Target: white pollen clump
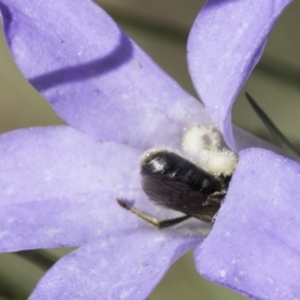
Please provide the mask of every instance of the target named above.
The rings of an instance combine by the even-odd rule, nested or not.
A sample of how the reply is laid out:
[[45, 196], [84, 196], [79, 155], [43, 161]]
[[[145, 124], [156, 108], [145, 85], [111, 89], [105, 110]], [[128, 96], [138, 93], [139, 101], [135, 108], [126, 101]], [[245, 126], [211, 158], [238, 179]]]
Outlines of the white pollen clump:
[[232, 174], [236, 166], [238, 160], [236, 154], [233, 152], [227, 149], [221, 149], [223, 150], [203, 151], [201, 152], [202, 156], [197, 162], [200, 166], [208, 172], [212, 174], [217, 176], [222, 174], [223, 175], [227, 176]]
[[216, 176], [222, 175], [227, 176], [232, 174], [236, 166], [238, 159], [237, 155], [232, 151], [228, 149], [221, 146], [221, 136], [219, 132], [211, 126], [196, 126], [189, 129], [186, 133], [183, 138], [182, 147], [188, 158], [194, 162], [197, 165], [206, 171]]
[[185, 153], [189, 155], [191, 157], [196, 156], [197, 158], [199, 151], [199, 149], [208, 150], [212, 150], [217, 149], [220, 147], [221, 139], [219, 132], [215, 130], [212, 126], [197, 126], [193, 127], [187, 131], [183, 138], [182, 146]]

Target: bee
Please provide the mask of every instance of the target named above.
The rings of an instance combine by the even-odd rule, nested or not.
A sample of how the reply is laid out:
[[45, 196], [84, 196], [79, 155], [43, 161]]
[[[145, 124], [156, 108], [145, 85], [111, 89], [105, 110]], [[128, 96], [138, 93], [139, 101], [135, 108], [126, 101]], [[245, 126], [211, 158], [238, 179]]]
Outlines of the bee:
[[218, 212], [222, 201], [226, 195], [231, 177], [223, 175], [215, 176], [205, 171], [188, 160], [173, 152], [165, 150], [149, 150], [144, 156], [141, 162], [141, 184], [144, 191], [152, 201], [159, 205], [184, 213], [185, 215], [177, 218], [160, 221], [130, 206], [122, 199], [117, 199], [118, 203], [123, 207], [159, 228], [165, 228], [179, 223], [189, 218], [193, 217], [203, 221], [213, 223], [215, 214]]

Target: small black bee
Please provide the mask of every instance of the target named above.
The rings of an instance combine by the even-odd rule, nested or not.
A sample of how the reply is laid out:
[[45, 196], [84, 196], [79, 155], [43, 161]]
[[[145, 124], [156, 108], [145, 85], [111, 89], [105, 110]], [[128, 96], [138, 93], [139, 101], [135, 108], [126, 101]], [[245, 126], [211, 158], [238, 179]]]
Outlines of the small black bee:
[[141, 162], [142, 188], [152, 201], [158, 204], [174, 210], [183, 212], [185, 216], [173, 219], [160, 221], [127, 205], [125, 201], [121, 199], [117, 199], [120, 205], [134, 213], [159, 228], [165, 228], [181, 222], [191, 217], [194, 217], [206, 222], [212, 222], [215, 215], [218, 211], [222, 201], [226, 195], [231, 176], [214, 176], [203, 170], [184, 158], [172, 152], [166, 150], [148, 151]]

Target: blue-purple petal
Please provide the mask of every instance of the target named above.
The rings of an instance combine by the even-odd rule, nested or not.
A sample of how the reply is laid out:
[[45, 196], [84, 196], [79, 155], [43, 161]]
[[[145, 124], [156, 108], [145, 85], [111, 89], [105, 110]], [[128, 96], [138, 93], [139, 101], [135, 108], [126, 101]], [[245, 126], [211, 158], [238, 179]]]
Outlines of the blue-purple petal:
[[131, 227], [136, 226], [137, 218], [131, 218], [130, 214], [119, 206], [116, 201], [116, 197], [123, 197], [141, 203], [140, 207], [146, 207], [149, 202], [140, 187], [139, 162], [141, 150], [135, 149], [110, 142], [102, 143], [96, 143], [85, 135], [67, 126], [20, 130], [0, 136], [0, 251], [13, 251], [32, 248], [40, 248], [81, 245], [90, 238], [100, 234], [108, 228]]
[[142, 230], [136, 231], [132, 230], [122, 231], [118, 233], [108, 234], [104, 235], [64, 257], [44, 276], [37, 286], [30, 299], [103, 299], [126, 299], [135, 300], [146, 299], [151, 292], [161, 279], [170, 266], [181, 256], [200, 242], [203, 238], [188, 236], [184, 237], [172, 230], [159, 231], [153, 230]]
[[240, 160], [234, 175], [225, 201], [219, 212], [213, 230], [203, 244], [196, 249], [196, 264], [200, 273], [208, 279], [246, 294], [255, 299], [270, 299], [274, 300], [289, 299], [298, 299], [300, 295], [300, 221], [299, 217], [300, 205], [299, 197], [300, 193], [300, 165], [293, 161], [265, 150], [257, 149], [249, 149], [240, 152]]
[[186, 92], [151, 60], [113, 21], [104, 11], [89, 0], [74, 1], [68, 0], [49, 2], [14, 0], [2, 0], [0, 6], [3, 16], [6, 37], [12, 54], [17, 64], [25, 76], [48, 100], [58, 114], [71, 125], [87, 133], [98, 140], [115, 141], [146, 148], [156, 145], [180, 146], [183, 128], [199, 123], [208, 123], [208, 116], [201, 104]]
[[233, 1], [215, 0], [209, 0], [205, 5], [199, 14], [191, 30], [188, 43], [188, 62], [190, 71], [194, 85], [206, 108], [224, 135], [227, 143], [234, 150], [235, 146], [232, 135], [231, 120], [231, 108], [240, 90], [256, 64], [260, 58], [265, 43], [268, 35], [277, 19], [290, 0], [262, 0], [258, 1], [246, 0]]

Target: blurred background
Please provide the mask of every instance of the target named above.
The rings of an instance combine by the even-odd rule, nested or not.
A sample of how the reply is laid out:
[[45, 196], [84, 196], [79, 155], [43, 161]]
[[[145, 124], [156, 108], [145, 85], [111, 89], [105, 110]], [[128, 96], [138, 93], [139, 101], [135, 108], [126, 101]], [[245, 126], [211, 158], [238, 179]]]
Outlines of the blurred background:
[[[298, 131], [300, 123], [299, 117], [300, 99], [300, 38], [299, 34], [300, 20], [300, 1], [294, 1], [286, 10], [279, 20], [270, 36], [261, 61], [252, 74], [240, 94], [234, 106], [233, 113], [233, 123], [267, 140], [271, 140], [270, 135], [245, 99], [244, 92], [249, 92], [276, 124], [296, 146], [300, 146], [300, 135]], [[166, 71], [182, 85], [190, 94], [196, 95], [188, 74], [186, 60], [186, 43], [189, 31], [197, 14], [205, 1], [196, 0], [98, 0], [97, 3], [108, 12], [123, 29]], [[0, 36], [0, 133], [20, 128], [35, 126], [44, 126], [64, 123], [61, 119], [54, 113], [48, 104], [26, 81], [19, 72], [8, 52], [3, 36]], [[192, 253], [188, 253], [173, 266], [166, 275], [164, 279], [149, 298], [153, 300], [172, 299], [176, 300], [182, 299], [191, 300], [198, 299], [219, 300], [227, 299], [234, 300], [246, 298], [233, 292], [206, 281], [195, 271]], [[7, 297], [0, 296], [0, 300], [5, 299], [25, 299], [44, 272], [43, 268], [35, 265], [23, 257], [13, 254], [0, 254], [0, 292]], [[57, 257], [66, 253], [71, 249], [52, 250], [50, 254]], [[13, 294], [9, 294], [11, 290], [15, 290]]]

